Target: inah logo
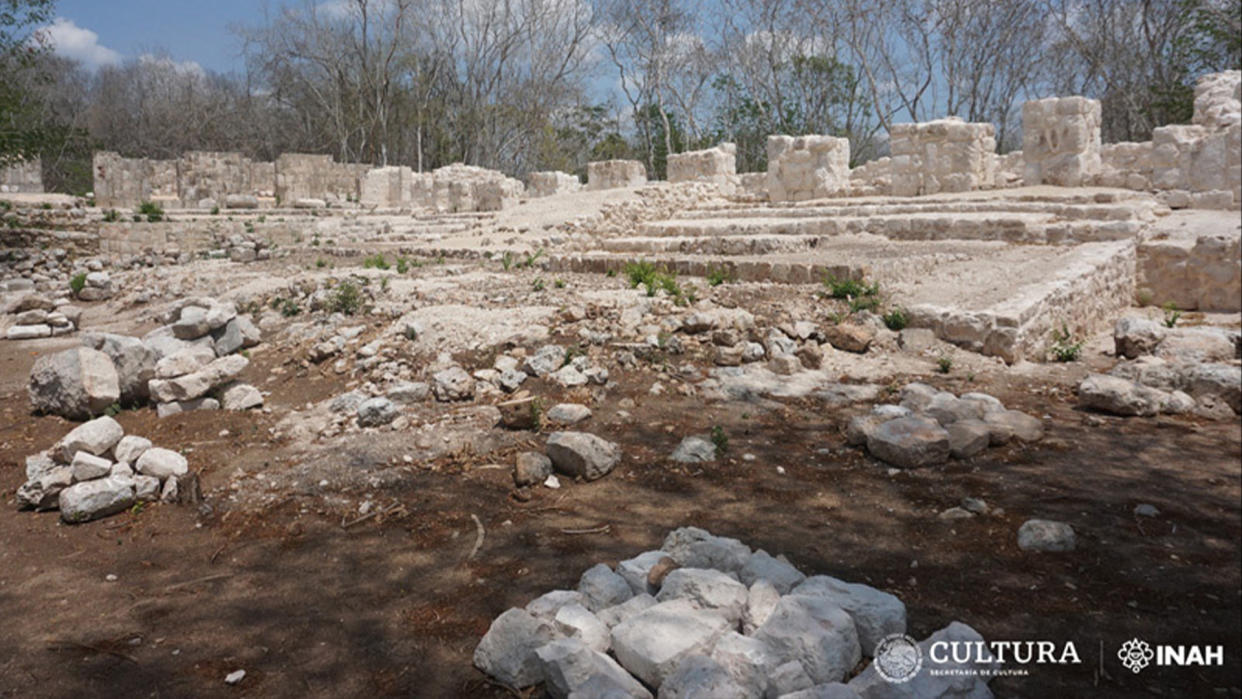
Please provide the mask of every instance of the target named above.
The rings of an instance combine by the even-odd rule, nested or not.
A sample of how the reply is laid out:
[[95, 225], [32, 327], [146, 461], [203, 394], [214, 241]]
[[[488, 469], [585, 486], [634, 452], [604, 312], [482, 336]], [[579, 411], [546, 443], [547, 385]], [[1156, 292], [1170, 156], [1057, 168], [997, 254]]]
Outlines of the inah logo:
[[1154, 653], [1150, 646], [1144, 641], [1135, 638], [1124, 643], [1117, 654], [1123, 666], [1136, 674], [1146, 667], [1154, 657]]
[[922, 652], [915, 639], [908, 635], [899, 633], [886, 636], [876, 645], [873, 665], [880, 676], [890, 683], [903, 683], [914, 677], [920, 671], [923, 661]]

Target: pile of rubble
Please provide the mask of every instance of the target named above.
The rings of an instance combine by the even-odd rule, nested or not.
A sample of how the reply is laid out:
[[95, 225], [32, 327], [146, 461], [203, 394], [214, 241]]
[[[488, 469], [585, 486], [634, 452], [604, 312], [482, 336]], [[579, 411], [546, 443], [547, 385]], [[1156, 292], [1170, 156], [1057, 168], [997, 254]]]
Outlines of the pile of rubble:
[[[659, 551], [647, 551], [612, 568], [601, 563], [583, 573], [576, 590], [556, 590], [540, 596], [522, 608], [511, 608], [496, 618], [474, 652], [474, 664], [498, 682], [515, 689], [541, 684], [551, 697], [780, 697], [794, 699], [892, 696], [896, 686], [903, 697], [989, 697], [988, 676], [969, 664], [938, 664], [947, 673], [918, 672], [903, 685], [889, 684], [872, 665], [850, 678], [864, 657], [873, 657], [884, 639], [907, 632], [906, 608], [899, 598], [875, 588], [826, 576], [807, 576], [783, 558], [692, 526], [671, 531]], [[925, 654], [935, 641], [984, 642], [972, 628], [955, 621], [919, 644]]]
[[83, 336], [83, 346], [38, 357], [31, 371], [28, 392], [35, 411], [76, 419], [87, 419], [121, 405], [141, 405], [154, 399], [161, 417], [190, 410], [220, 408], [240, 410], [261, 406], [262, 396], [255, 387], [232, 380], [250, 364], [246, 357], [235, 353], [259, 343], [260, 332], [246, 316], [238, 314], [234, 305], [209, 298], [187, 298], [175, 304], [162, 317], [167, 324], [140, 338], [110, 333], [88, 333]]
[[134, 435], [126, 435], [117, 420], [104, 416], [82, 424], [72, 430], [48, 450], [26, 457], [26, 483], [17, 490], [18, 509], [50, 510], [59, 509], [63, 522], [80, 523], [122, 512], [137, 503], [157, 501], [177, 502], [182, 490], [192, 490], [196, 486], [184, 480], [189, 475], [188, 460], [176, 451], [153, 446], [150, 440]]
[[902, 389], [899, 404], [876, 405], [869, 414], [856, 416], [847, 424], [846, 437], [848, 444], [864, 446], [872, 456], [899, 468], [915, 468], [938, 465], [952, 458], [965, 459], [978, 455], [990, 446], [1004, 445], [1015, 439], [1022, 442], [1037, 441], [1043, 437], [1044, 429], [1039, 419], [1019, 411], [1006, 409], [1000, 400], [985, 393], [971, 392], [959, 397], [948, 391], [940, 391], [923, 383], [911, 383]]
[[72, 304], [67, 296], [53, 299], [41, 294], [27, 293], [19, 296], [5, 305], [3, 314], [13, 316], [13, 322], [5, 332], [5, 340], [20, 340], [41, 338], [66, 334], [78, 329], [83, 309]]
[[1114, 328], [1115, 355], [1122, 360], [1107, 374], [1090, 374], [1078, 387], [1079, 402], [1083, 407], [1123, 416], [1153, 416], [1159, 414], [1195, 414], [1213, 419], [1235, 419], [1242, 410], [1242, 335], [1239, 331], [1212, 327], [1168, 327], [1150, 319], [1138, 317], [1126, 317], [1118, 320]]
[[268, 260], [272, 255], [272, 244], [260, 236], [245, 234], [233, 234], [220, 241], [216, 249], [209, 252], [208, 256], [215, 258], [227, 258], [234, 262], [252, 262], [258, 260]]

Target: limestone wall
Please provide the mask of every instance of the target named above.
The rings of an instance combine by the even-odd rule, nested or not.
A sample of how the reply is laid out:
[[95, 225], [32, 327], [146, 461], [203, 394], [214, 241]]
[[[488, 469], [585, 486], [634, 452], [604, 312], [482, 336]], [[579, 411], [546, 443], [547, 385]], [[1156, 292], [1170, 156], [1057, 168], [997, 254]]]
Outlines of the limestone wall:
[[736, 144], [724, 142], [714, 148], [669, 155], [667, 161], [667, 174], [669, 182], [674, 183], [702, 180], [722, 184], [732, 184], [732, 179], [736, 174]]
[[1212, 129], [1223, 129], [1239, 124], [1242, 120], [1242, 71], [1234, 70], [1202, 76], [1196, 83], [1193, 123]]
[[37, 159], [21, 162], [0, 170], [0, 193], [44, 193], [42, 178], [41, 159]]
[[1101, 170], [1094, 180], [1094, 184], [1109, 187], [1125, 188], [1144, 191], [1152, 188], [1151, 180], [1152, 172], [1152, 142], [1125, 142], [1103, 145], [1100, 150], [1101, 160]]
[[192, 151], [184, 154], [177, 160], [176, 167], [178, 189], [176, 193], [183, 207], [216, 206], [222, 204], [229, 195], [252, 194], [255, 188], [252, 178], [252, 160], [237, 152], [218, 152]]
[[1242, 310], [1242, 238], [1236, 235], [1231, 237], [1206, 235], [1197, 237], [1146, 241], [1138, 246], [1137, 288], [1139, 297], [1156, 305], [1171, 303], [1184, 310], [1235, 312]]
[[1193, 194], [1189, 204], [1207, 208], [1235, 205], [1242, 200], [1242, 125], [1235, 124], [1223, 129], [1213, 129], [1198, 125], [1173, 125], [1156, 128], [1153, 132], [1151, 160], [1151, 185], [1158, 190], [1181, 191]]
[[408, 201], [409, 206], [425, 208], [441, 213], [456, 213], [498, 211], [514, 204], [525, 194], [525, 186], [519, 181], [494, 170], [458, 163], [440, 168], [430, 173], [410, 173]]
[[803, 201], [847, 194], [850, 182], [849, 156], [850, 146], [848, 139], [819, 135], [798, 136], [772, 135], [767, 138], [767, 185], [770, 202]]
[[275, 176], [274, 193], [280, 205], [289, 205], [300, 199], [322, 199], [331, 203], [358, 200], [360, 193], [360, 182], [372, 167], [365, 164], [338, 163], [329, 155], [284, 153], [277, 158], [274, 168]]
[[956, 116], [925, 123], [895, 124], [890, 129], [891, 171], [891, 194], [898, 196], [911, 196], [951, 192], [963, 192], [991, 188], [994, 182], [995, 129], [990, 123], [966, 123]]
[[850, 170], [850, 193], [854, 196], [864, 196], [887, 195], [891, 190], [891, 158], [883, 157], [868, 161]]
[[527, 177], [527, 192], [530, 197], [544, 197], [567, 192], [574, 192], [582, 189], [582, 185], [578, 178], [571, 174], [559, 171], [542, 171], [529, 173]]
[[588, 163], [588, 183], [586, 189], [593, 191], [644, 185], [647, 181], [646, 167], [640, 161], [628, 160], [608, 160]]
[[1101, 105], [1099, 101], [1080, 97], [1055, 97], [1026, 102], [1023, 107], [1023, 151], [1025, 162], [1024, 182], [1028, 185], [1047, 184], [1072, 187], [1088, 185], [1100, 171], [1101, 123]]
[[223, 217], [213, 217], [209, 220], [181, 221], [174, 223], [134, 223], [126, 221], [100, 224], [98, 237], [99, 253], [114, 260], [128, 256], [150, 254], [172, 257], [185, 253], [196, 255], [218, 247], [231, 236], [244, 234], [267, 244], [287, 245], [296, 241], [300, 233], [297, 225], [277, 222], [260, 223], [241, 221], [230, 221]]
[[369, 207], [391, 208], [409, 206], [411, 202], [414, 176], [413, 170], [406, 166], [389, 166], [369, 170], [361, 181], [359, 201], [363, 205]]

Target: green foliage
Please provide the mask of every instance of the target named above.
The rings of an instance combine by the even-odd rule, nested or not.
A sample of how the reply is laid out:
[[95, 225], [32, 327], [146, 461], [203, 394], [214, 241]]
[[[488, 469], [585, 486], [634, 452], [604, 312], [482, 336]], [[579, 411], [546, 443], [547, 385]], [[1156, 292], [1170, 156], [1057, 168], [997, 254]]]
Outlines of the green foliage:
[[625, 266], [624, 271], [628, 279], [631, 288], [636, 288], [641, 284], [646, 284], [656, 273], [656, 269], [653, 263], [642, 260], [629, 263]]
[[505, 251], [501, 259], [501, 264], [504, 271], [509, 271], [514, 263], [514, 257], [511, 251]]
[[162, 208], [154, 202], [147, 201], [141, 203], [138, 210], [138, 214], [143, 217], [149, 222], [158, 222], [163, 220], [165, 214]]
[[541, 278], [536, 278], [533, 283], [532, 287], [534, 291], [539, 292], [543, 291], [545, 287], [545, 281]]
[[865, 280], [845, 279], [838, 279], [832, 276], [827, 276], [823, 282], [828, 291], [830, 297], [836, 299], [853, 299], [879, 296], [879, 287], [878, 283], [867, 284]]
[[557, 278], [554, 282], [554, 286], [558, 289], [562, 289], [566, 287], [566, 283], [564, 279]]
[[544, 249], [540, 248], [533, 253], [528, 253], [525, 259], [520, 266], [526, 268], [532, 268], [538, 260], [544, 253]]
[[219, 215], [220, 210], [218, 206], [214, 206], [210, 211], [210, 215], [214, 216]]
[[280, 302], [280, 307], [279, 309], [282, 316], [287, 317], [295, 317], [301, 313], [301, 307], [293, 300], [284, 300]]
[[1053, 340], [1050, 351], [1054, 359], [1059, 362], [1071, 362], [1079, 359], [1085, 340], [1075, 340], [1064, 322], [1061, 328], [1053, 331]]
[[714, 425], [711, 430], [711, 440], [715, 447], [716, 455], [718, 458], [727, 453], [729, 446], [729, 439], [723, 427], [719, 425]]
[[937, 361], [937, 371], [942, 374], [948, 374], [952, 368], [953, 362], [951, 358], [946, 355], [941, 355]]
[[396, 264], [396, 271], [400, 274], [405, 274], [409, 268], [409, 264], [408, 260], [404, 257], [398, 257]]
[[727, 267], [723, 267], [717, 268], [713, 266], [709, 268], [706, 279], [709, 285], [714, 287], [726, 283], [731, 283], [737, 280], [734, 272]]
[[616, 268], [609, 268], [606, 272], [606, 277], [611, 278], [615, 278], [617, 273]]
[[893, 331], [899, 331], [907, 327], [908, 323], [908, 317], [904, 310], [899, 308], [893, 308], [883, 316], [883, 320], [887, 328]]
[[1165, 327], [1170, 328], [1175, 327], [1182, 315], [1182, 313], [1174, 302], [1170, 301], [1162, 306], [1164, 315], [1163, 320]]
[[117, 210], [113, 209], [108, 209], [103, 214], [103, 222], [116, 222], [120, 220], [120, 214]]
[[327, 266], [327, 263], [325, 259], [321, 257], [317, 258], [317, 259], [315, 264], [317, 268], [323, 268]]
[[360, 310], [362, 303], [362, 296], [359, 287], [351, 281], [344, 281], [337, 286], [331, 298], [329, 307], [332, 312], [338, 312], [347, 315], [354, 315]]
[[371, 268], [383, 270], [387, 270], [391, 267], [382, 253], [376, 253], [375, 255], [364, 258], [362, 267], [370, 269]]
[[870, 295], [865, 295], [849, 299], [849, 305], [851, 313], [856, 313], [862, 311], [876, 311], [880, 306], [880, 298]]
[[86, 284], [87, 273], [80, 273], [70, 278], [70, 286], [75, 298], [83, 290]]

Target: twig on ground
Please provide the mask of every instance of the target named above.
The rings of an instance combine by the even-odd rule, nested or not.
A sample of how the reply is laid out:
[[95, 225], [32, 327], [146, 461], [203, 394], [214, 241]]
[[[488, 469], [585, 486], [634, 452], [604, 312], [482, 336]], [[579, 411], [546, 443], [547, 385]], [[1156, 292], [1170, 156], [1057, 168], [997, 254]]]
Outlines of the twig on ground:
[[477, 555], [483, 544], [485, 537], [485, 530], [481, 521], [476, 515], [472, 513], [471, 516], [476, 526], [476, 530], [477, 534], [475, 543], [467, 559], [467, 560], [471, 560]]
[[579, 529], [562, 529], [560, 533], [568, 535], [580, 535], [591, 534], [608, 533], [610, 530], [610, 524], [604, 524], [596, 527]]

